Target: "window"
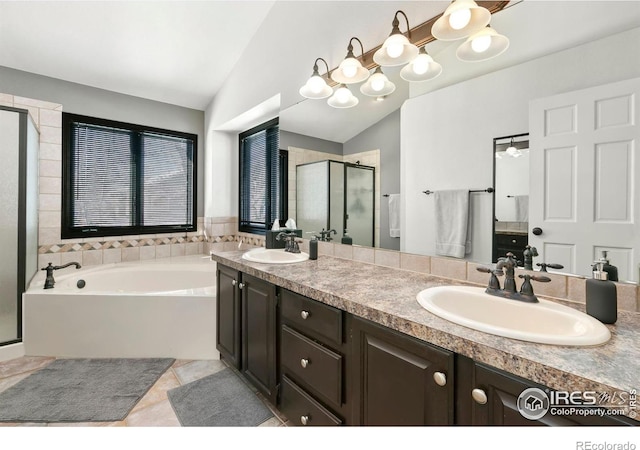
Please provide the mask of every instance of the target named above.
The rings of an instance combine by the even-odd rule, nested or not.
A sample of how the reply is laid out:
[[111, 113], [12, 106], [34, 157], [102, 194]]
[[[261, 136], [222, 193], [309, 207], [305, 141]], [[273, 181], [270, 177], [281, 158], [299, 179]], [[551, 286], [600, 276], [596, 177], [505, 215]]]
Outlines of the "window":
[[239, 227], [240, 231], [256, 233], [263, 233], [270, 228], [275, 220], [284, 219], [287, 212], [286, 203], [287, 181], [287, 151], [279, 151], [279, 136], [278, 119], [275, 119], [240, 134], [239, 139], [240, 156], [239, 160], [240, 170], [240, 184]]
[[92, 237], [189, 231], [196, 231], [196, 169], [197, 135], [171, 131], [71, 114], [63, 113], [63, 163], [62, 238]]

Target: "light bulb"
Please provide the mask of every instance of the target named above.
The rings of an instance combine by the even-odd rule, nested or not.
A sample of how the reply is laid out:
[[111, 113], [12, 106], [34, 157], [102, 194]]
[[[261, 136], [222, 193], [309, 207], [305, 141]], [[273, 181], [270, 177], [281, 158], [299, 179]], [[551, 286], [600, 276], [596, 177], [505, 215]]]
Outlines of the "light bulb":
[[321, 76], [315, 75], [310, 78], [309, 79], [306, 84], [308, 88], [312, 93], [317, 94], [321, 92], [323, 88], [326, 84], [324, 80], [320, 77]]
[[402, 55], [404, 50], [404, 46], [408, 41], [406, 37], [401, 34], [395, 34], [387, 38], [385, 44], [387, 55], [391, 58], [397, 58]]
[[506, 149], [506, 153], [510, 156], [514, 156], [518, 151], [516, 147], [512, 145]]
[[371, 78], [371, 87], [374, 91], [378, 92], [382, 90], [383, 89], [385, 85], [385, 81], [383, 77], [384, 76], [379, 76], [378, 74], [374, 74]]
[[454, 30], [458, 30], [462, 29], [469, 24], [471, 17], [471, 10], [467, 8], [452, 12], [449, 17], [449, 24]]
[[335, 95], [336, 99], [339, 103], [344, 104], [348, 102], [351, 96], [351, 92], [345, 87], [340, 87], [335, 93]]
[[431, 57], [425, 54], [421, 54], [414, 60], [412, 64], [412, 68], [413, 72], [417, 75], [423, 75], [428, 71], [430, 62], [433, 61]]
[[491, 43], [491, 35], [483, 35], [475, 38], [471, 41], [471, 47], [474, 52], [478, 53], [482, 53], [486, 51], [490, 47]]
[[351, 58], [347, 59], [345, 59], [341, 65], [342, 65], [342, 72], [344, 76], [348, 78], [352, 78], [356, 75], [358, 67], [357, 66], [357, 62], [356, 62]]

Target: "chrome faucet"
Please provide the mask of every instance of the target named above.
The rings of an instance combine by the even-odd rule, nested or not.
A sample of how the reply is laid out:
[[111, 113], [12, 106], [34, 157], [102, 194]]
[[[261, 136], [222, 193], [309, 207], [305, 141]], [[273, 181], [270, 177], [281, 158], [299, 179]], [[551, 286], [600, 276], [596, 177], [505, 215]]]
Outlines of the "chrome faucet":
[[76, 262], [71, 262], [67, 264], [60, 266], [53, 266], [51, 262], [49, 262], [47, 267], [40, 269], [46, 271], [46, 278], [44, 286], [44, 289], [49, 289], [54, 288], [55, 281], [53, 275], [53, 271], [65, 268], [75, 264], [76, 269], [80, 269], [81, 265]]
[[[484, 267], [477, 267], [478, 271], [492, 274], [485, 292], [489, 294], [504, 298], [533, 303], [540, 302], [535, 295], [531, 281], [546, 282], [551, 282], [550, 277], [525, 274], [521, 274], [518, 276], [524, 280], [521, 286], [520, 292], [517, 291], [515, 277], [515, 269], [517, 266], [517, 262], [513, 254], [510, 251], [506, 256], [498, 259], [495, 270]], [[504, 287], [500, 289], [500, 283], [497, 277], [505, 275]]]
[[281, 232], [276, 235], [276, 240], [281, 241], [279, 240], [286, 239], [285, 248], [285, 252], [296, 253], [300, 253], [298, 242], [296, 241], [297, 235], [295, 232]]

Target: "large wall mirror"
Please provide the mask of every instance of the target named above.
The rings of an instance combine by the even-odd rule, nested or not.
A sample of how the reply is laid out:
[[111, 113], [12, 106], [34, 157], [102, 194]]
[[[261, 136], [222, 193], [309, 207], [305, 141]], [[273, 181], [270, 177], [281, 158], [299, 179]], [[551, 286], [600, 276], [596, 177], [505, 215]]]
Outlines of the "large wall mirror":
[[[361, 96], [358, 107], [345, 110], [331, 108], [322, 100], [305, 100], [280, 111], [281, 148], [299, 151], [297, 164], [312, 162], [316, 158], [356, 163], [352, 156], [362, 164], [376, 166], [375, 199], [376, 246], [418, 254], [435, 255], [433, 244], [433, 198], [422, 193], [426, 189], [482, 189], [493, 185], [495, 164], [495, 194], [473, 193], [473, 250], [465, 259], [485, 264], [491, 263], [509, 244], [522, 251], [527, 244], [536, 245], [541, 255], [534, 262], [560, 263], [566, 267], [561, 272], [589, 276], [594, 253], [571, 257], [569, 247], [560, 242], [535, 241], [531, 230], [539, 225], [547, 234], [548, 226], [532, 220], [531, 205], [534, 199], [526, 188], [529, 184], [525, 168], [537, 149], [530, 125], [530, 103], [546, 97], [640, 77], [640, 6], [634, 2], [520, 2], [495, 15], [492, 23], [507, 35], [511, 42], [508, 51], [493, 61], [465, 65], [455, 59], [456, 43], [435, 42], [428, 44], [428, 52], [443, 65], [443, 74], [437, 79], [408, 87], [406, 81], [397, 81], [398, 90], [380, 103]], [[388, 194], [402, 193], [403, 211], [400, 237], [390, 237]], [[621, 196], [615, 193], [620, 183], [609, 183], [607, 206], [626, 201], [629, 211], [640, 211], [639, 195]], [[626, 276], [621, 281], [638, 281], [637, 249], [629, 252], [609, 252], [612, 258], [625, 257]], [[520, 156], [496, 158], [510, 147], [512, 137]], [[568, 177], [559, 177], [553, 192], [569, 190]], [[582, 186], [586, 192], [594, 192], [598, 181], [592, 177], [591, 184]], [[603, 208], [620, 218], [624, 207]], [[558, 162], [570, 162], [570, 157], [558, 151]], [[638, 111], [638, 94], [629, 105], [632, 111]], [[494, 242], [500, 235], [505, 236], [500, 250]], [[289, 197], [290, 215], [295, 216], [295, 204]], [[622, 158], [626, 150], [615, 148], [616, 158]], [[619, 244], [620, 248], [634, 248], [632, 237], [629, 244]], [[613, 182], [615, 168], [605, 173]], [[569, 202], [568, 197], [556, 195], [554, 199]], [[539, 39], [540, 29], [545, 29], [545, 39]], [[575, 217], [578, 227], [585, 218]], [[289, 176], [296, 172], [289, 166]]]

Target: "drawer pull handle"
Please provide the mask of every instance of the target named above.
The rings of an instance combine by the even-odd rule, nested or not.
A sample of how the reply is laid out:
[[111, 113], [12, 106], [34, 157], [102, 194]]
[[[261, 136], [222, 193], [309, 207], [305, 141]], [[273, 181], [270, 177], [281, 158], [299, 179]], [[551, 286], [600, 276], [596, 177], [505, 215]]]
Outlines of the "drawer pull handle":
[[231, 286], [236, 286], [237, 282], [234, 278], [231, 283], [233, 285]]
[[310, 313], [308, 311], [302, 310], [300, 314], [300, 315], [303, 320], [306, 320], [310, 315]]
[[311, 420], [309, 416], [307, 415], [303, 415], [300, 417], [300, 421], [302, 425], [307, 426], [310, 421]]
[[472, 398], [479, 404], [483, 405], [487, 403], [487, 396], [484, 390], [477, 388], [472, 390]]
[[515, 243], [516, 245], [517, 241], [516, 239], [512, 239], [511, 243], [512, 242], [514, 245]]
[[245, 286], [245, 284], [243, 283], [240, 283], [239, 282], [238, 287], [241, 291]]
[[435, 372], [433, 375], [434, 380], [437, 385], [441, 386], [445, 386], [447, 382], [446, 376], [447, 375], [441, 372]]
[[302, 368], [307, 368], [307, 367], [310, 363], [309, 359], [303, 358], [302, 358], [300, 362]]

